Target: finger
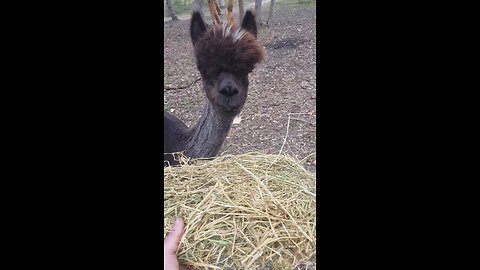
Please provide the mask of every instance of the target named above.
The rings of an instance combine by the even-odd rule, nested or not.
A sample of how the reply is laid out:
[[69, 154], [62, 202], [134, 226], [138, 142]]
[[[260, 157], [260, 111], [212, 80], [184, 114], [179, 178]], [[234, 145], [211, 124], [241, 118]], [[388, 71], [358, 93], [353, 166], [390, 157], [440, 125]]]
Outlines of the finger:
[[164, 252], [167, 254], [175, 254], [176, 250], [181, 239], [183, 233], [184, 225], [183, 221], [181, 218], [177, 218], [171, 232], [168, 234], [164, 241]]

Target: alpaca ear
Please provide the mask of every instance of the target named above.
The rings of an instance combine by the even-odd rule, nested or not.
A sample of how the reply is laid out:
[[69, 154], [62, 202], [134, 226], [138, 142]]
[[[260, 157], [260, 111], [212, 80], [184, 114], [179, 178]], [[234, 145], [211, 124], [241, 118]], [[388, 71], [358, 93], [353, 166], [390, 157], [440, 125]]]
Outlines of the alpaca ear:
[[203, 34], [206, 30], [206, 26], [199, 12], [194, 12], [192, 15], [190, 33], [191, 31], [191, 37], [193, 45], [194, 45]]
[[257, 29], [255, 20], [255, 16], [251, 10], [247, 11], [243, 19], [241, 27], [246, 30], [252, 34], [256, 39], [257, 35]]

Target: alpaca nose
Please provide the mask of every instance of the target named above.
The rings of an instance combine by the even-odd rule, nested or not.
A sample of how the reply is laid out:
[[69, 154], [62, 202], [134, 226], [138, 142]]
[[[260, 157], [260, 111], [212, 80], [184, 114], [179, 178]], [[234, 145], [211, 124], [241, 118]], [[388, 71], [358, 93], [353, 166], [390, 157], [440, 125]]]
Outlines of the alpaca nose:
[[238, 94], [238, 89], [232, 84], [227, 84], [223, 86], [222, 86], [219, 91], [222, 95], [228, 96], [230, 97], [235, 95]]

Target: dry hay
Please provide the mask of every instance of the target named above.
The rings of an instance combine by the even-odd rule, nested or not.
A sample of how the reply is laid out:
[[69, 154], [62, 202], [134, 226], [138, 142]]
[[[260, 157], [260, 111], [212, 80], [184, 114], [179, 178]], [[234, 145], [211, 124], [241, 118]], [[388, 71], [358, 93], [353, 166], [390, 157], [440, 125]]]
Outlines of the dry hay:
[[193, 164], [164, 168], [164, 238], [171, 229], [174, 220], [178, 215], [184, 219], [186, 226], [177, 255], [181, 263], [196, 269], [292, 269], [298, 264], [311, 265], [316, 252], [316, 204], [315, 177], [301, 166], [299, 161], [284, 155], [268, 155], [251, 153], [234, 156], [225, 156], [209, 161], [197, 161]]

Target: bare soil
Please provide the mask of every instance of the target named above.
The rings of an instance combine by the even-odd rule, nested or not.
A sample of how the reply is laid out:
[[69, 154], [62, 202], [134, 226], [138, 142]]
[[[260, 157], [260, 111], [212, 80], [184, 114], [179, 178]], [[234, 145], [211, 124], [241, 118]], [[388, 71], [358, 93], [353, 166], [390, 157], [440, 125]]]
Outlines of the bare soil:
[[[316, 7], [277, 2], [272, 20], [269, 26], [262, 26], [258, 32], [258, 40], [266, 48], [266, 61], [258, 65], [249, 77], [249, 95], [243, 110], [235, 122], [222, 148], [222, 154], [236, 154], [254, 151], [271, 154], [285, 153], [306, 161], [305, 167], [311, 172], [316, 173], [316, 21]], [[202, 113], [205, 100], [205, 95], [201, 86], [200, 75], [197, 69], [189, 32], [190, 19], [164, 22], [164, 101], [165, 109], [171, 112], [181, 119], [189, 126], [193, 126]], [[268, 17], [269, 5], [264, 5], [262, 15], [264, 23]], [[167, 90], [167, 88], [186, 87], [182, 89]], [[225, 12], [220, 18], [225, 21]], [[210, 21], [208, 11], [204, 13]]]

